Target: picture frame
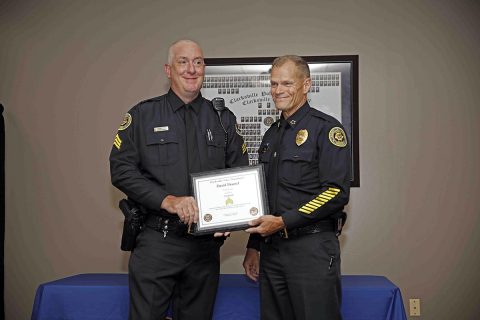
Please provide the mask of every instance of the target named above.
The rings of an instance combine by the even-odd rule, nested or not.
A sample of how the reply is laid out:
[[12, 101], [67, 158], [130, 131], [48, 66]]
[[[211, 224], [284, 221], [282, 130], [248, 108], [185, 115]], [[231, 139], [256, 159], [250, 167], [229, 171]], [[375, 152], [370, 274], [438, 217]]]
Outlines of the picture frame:
[[[280, 112], [276, 110], [270, 94], [270, 70], [274, 57], [246, 57], [244, 58], [205, 58], [205, 77], [202, 89], [202, 95], [209, 100], [218, 97], [223, 98], [227, 107], [236, 115], [239, 128], [244, 137], [249, 155], [250, 164], [255, 166], [258, 162], [258, 150], [263, 135], [272, 123], [280, 118]], [[308, 95], [309, 105], [334, 117], [341, 122], [345, 129], [350, 146], [352, 163], [351, 168], [351, 187], [360, 187], [359, 146], [359, 125], [358, 121], [359, 101], [358, 67], [359, 55], [335, 55], [333, 56], [302, 56], [309, 64], [312, 82], [312, 86]]]
[[199, 221], [194, 226], [193, 234], [198, 235], [211, 234], [209, 233], [243, 230], [249, 228], [249, 221], [268, 214], [268, 210], [265, 178], [263, 164], [246, 166], [202, 172], [191, 174], [192, 185], [193, 193], [198, 205], [199, 213]]

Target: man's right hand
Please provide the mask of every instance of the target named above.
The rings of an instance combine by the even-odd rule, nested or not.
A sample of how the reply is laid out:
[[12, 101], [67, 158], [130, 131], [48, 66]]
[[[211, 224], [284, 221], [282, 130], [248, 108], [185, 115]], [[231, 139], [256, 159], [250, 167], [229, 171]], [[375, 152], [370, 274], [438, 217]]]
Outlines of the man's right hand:
[[254, 281], [258, 281], [259, 271], [259, 252], [256, 250], [251, 248], [247, 248], [247, 249], [243, 263], [243, 266], [245, 270], [246, 275], [251, 279]]
[[190, 225], [198, 222], [199, 210], [196, 201], [193, 197], [189, 196], [182, 196], [178, 197], [169, 195], [162, 200], [161, 208], [173, 214], [177, 214], [182, 222], [186, 224]]

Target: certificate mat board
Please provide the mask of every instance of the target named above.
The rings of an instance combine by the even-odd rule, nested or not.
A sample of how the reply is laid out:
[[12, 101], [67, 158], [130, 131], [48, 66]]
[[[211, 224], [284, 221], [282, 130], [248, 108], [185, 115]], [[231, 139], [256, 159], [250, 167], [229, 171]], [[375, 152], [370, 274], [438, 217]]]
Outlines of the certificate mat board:
[[248, 222], [266, 214], [268, 209], [263, 165], [259, 165], [239, 167], [192, 174], [192, 183], [194, 195], [198, 205], [199, 211], [199, 222], [195, 225], [193, 233], [196, 235], [216, 232], [219, 231], [232, 231], [245, 229], [249, 227]]

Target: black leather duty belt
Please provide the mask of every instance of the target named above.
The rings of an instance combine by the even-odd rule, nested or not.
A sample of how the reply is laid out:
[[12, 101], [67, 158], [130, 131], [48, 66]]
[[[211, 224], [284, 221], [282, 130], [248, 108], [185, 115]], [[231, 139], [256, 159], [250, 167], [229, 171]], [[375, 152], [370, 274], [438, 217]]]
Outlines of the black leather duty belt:
[[213, 235], [208, 234], [206, 235], [195, 236], [188, 231], [188, 226], [180, 221], [176, 216], [168, 217], [150, 214], [147, 218], [145, 222], [145, 226], [158, 232], [163, 233], [163, 237], [166, 238], [169, 233], [171, 232], [178, 236], [183, 237], [190, 238], [198, 240], [210, 240], [214, 238]]
[[285, 239], [299, 237], [303, 235], [312, 234], [323, 232], [333, 232], [337, 233], [337, 225], [333, 219], [322, 221], [317, 222], [317, 223], [298, 228], [290, 229], [283, 229], [275, 234], [273, 234]]
[[145, 226], [154, 230], [158, 232], [162, 232], [165, 238], [169, 232], [173, 232], [180, 236], [187, 234], [188, 226], [182, 223], [179, 219], [174, 217], [175, 216], [170, 217], [166, 217], [155, 215], [150, 214], [147, 218], [145, 222]]

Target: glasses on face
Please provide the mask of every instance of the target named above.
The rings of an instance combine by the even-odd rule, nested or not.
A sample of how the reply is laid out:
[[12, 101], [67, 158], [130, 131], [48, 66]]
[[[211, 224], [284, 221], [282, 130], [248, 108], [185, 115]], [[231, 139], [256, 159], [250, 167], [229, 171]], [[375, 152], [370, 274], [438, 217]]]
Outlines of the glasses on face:
[[191, 64], [196, 68], [203, 68], [205, 65], [204, 61], [202, 58], [198, 58], [191, 60], [189, 60], [185, 58], [180, 58], [174, 62], [179, 68], [183, 69], [188, 67], [189, 63], [193, 63]]

